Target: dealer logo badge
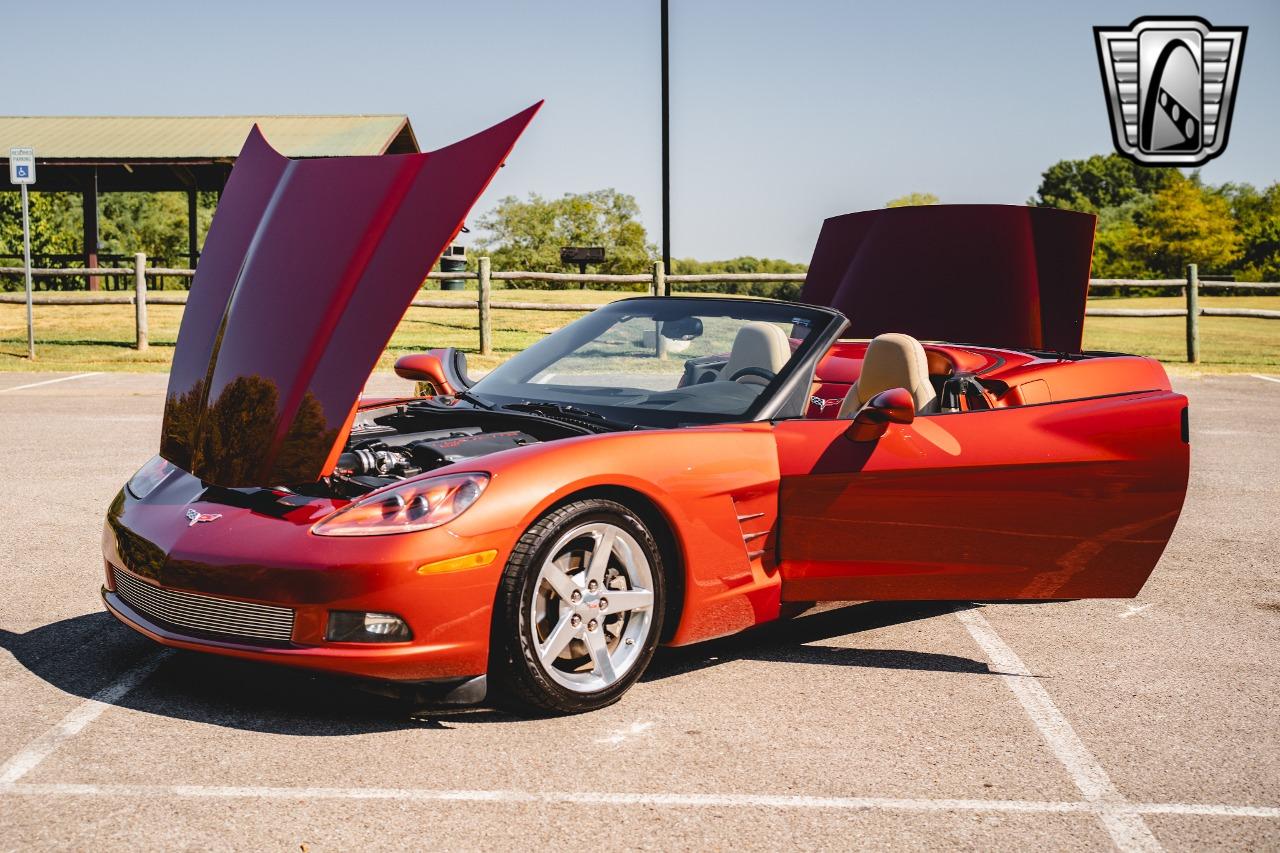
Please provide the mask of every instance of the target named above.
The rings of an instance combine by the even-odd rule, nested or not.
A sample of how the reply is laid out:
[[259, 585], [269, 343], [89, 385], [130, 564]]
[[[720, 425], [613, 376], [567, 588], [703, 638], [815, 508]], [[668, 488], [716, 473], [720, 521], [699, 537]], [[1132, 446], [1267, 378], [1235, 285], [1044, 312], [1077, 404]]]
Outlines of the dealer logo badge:
[[1113, 139], [1118, 152], [1142, 164], [1157, 166], [1200, 166], [1225, 151], [1248, 27], [1215, 27], [1199, 17], [1141, 17], [1126, 28], [1094, 27], [1098, 57], [1109, 110]]

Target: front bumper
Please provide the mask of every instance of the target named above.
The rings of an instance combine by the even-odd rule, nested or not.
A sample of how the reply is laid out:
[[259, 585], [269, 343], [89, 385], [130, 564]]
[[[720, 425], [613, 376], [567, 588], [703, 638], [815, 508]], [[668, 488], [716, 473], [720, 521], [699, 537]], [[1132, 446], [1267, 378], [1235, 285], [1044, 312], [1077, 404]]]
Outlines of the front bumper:
[[[472, 531], [446, 528], [396, 536], [332, 538], [309, 533], [315, 516], [328, 508], [305, 508], [281, 518], [179, 495], [139, 501], [122, 492], [110, 508], [102, 541], [106, 575], [102, 593], [105, 606], [122, 623], [166, 646], [363, 678], [418, 683], [463, 680], [486, 674], [493, 602], [512, 534], [505, 530]], [[127, 584], [132, 591], [127, 597], [115, 588], [118, 572], [150, 588], [217, 601], [235, 608], [286, 608], [292, 612], [292, 626], [270, 640], [236, 633], [236, 614], [215, 614], [229, 629], [209, 633], [179, 619], [167, 622], [165, 606], [137, 596], [137, 584]], [[324, 637], [330, 610], [396, 613], [413, 631], [411, 641], [384, 643], [328, 642]], [[482, 551], [496, 551], [492, 564], [464, 571], [425, 575], [418, 570], [427, 562]], [[187, 524], [183, 512], [192, 504], [205, 513], [220, 513], [217, 523]]]
[[323, 671], [339, 675], [390, 681], [421, 682], [443, 681], [460, 684], [485, 673], [485, 666], [476, 664], [474, 650], [464, 643], [331, 644], [327, 646], [281, 645], [256, 645], [226, 637], [198, 636], [175, 629], [139, 612], [113, 591], [104, 586], [101, 592], [105, 608], [123, 624], [165, 646], [222, 655], [236, 658]]

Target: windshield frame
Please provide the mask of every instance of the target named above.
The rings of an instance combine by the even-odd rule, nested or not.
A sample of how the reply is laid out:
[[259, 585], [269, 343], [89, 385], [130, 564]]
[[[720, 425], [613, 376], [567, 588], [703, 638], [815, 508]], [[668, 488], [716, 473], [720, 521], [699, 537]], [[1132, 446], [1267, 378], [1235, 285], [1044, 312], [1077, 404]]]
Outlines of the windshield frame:
[[[487, 392], [483, 384], [501, 370], [519, 369], [521, 360], [537, 363], [536, 351], [554, 346], [548, 342], [577, 326], [585, 343], [593, 335], [626, 317], [660, 314], [663, 306], [677, 307], [675, 312], [696, 317], [699, 307], [732, 306], [735, 310], [726, 314], [736, 319], [777, 321], [776, 312], [781, 311], [809, 321], [810, 331], [796, 349], [784, 368], [742, 413], [699, 412], [611, 406], [602, 401], [577, 402], [572, 405], [612, 420], [622, 418], [635, 424], [634, 428], [669, 428], [678, 426], [762, 421], [791, 416], [788, 405], [797, 394], [802, 394], [801, 413], [815, 365], [849, 324], [843, 314], [831, 308], [776, 300], [721, 297], [669, 296], [643, 296], [618, 300], [603, 306], [542, 339], [474, 383], [467, 391], [500, 409], [505, 405], [526, 401], [565, 404], [564, 400], [548, 400], [533, 394], [514, 398], [509, 393]], [[531, 391], [537, 387], [524, 382], [523, 387]], [[595, 318], [596, 324], [583, 323], [590, 318]]]

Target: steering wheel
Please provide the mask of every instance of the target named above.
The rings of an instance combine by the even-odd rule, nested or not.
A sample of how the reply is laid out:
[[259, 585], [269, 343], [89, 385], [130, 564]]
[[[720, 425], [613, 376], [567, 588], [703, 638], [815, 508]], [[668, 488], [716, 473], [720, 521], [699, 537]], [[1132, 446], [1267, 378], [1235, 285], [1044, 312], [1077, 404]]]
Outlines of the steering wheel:
[[761, 367], [753, 366], [749, 366], [737, 370], [727, 381], [735, 381], [744, 376], [756, 376], [764, 379], [769, 383], [778, 375], [773, 371]]

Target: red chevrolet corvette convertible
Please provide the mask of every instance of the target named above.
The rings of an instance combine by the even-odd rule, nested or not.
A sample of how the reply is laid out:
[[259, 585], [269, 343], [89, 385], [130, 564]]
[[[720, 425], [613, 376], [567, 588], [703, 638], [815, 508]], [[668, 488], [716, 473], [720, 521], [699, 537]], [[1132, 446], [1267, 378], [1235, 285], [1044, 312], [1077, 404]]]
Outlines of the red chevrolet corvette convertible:
[[614, 702], [641, 676], [659, 644], [683, 645], [742, 631], [819, 600], [932, 599], [1058, 599], [1135, 596], [1156, 564], [1181, 512], [1189, 469], [1187, 405], [1153, 359], [1080, 349], [1094, 217], [1071, 212], [1008, 206], [919, 207], [846, 214], [823, 224], [800, 302], [706, 297], [621, 299], [575, 321], [473, 382], [459, 353], [446, 349], [402, 358], [396, 371], [431, 391], [401, 399], [362, 399], [361, 390], [423, 280], [537, 108], [432, 154], [289, 161], [253, 132], [227, 184], [190, 293], [170, 376], [159, 454], [139, 470], [111, 504], [104, 532], [105, 606], [125, 624], [165, 645], [413, 685], [448, 702], [491, 701], [546, 714], [586, 711]]

